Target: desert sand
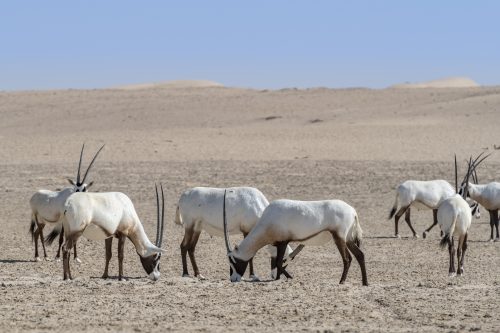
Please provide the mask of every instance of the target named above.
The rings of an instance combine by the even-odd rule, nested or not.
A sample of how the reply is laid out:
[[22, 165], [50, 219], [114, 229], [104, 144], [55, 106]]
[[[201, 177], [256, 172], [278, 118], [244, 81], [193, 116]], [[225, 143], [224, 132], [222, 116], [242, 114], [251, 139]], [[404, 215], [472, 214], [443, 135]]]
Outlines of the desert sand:
[[[0, 92], [0, 250], [0, 331], [120, 331], [133, 332], [194, 331], [379, 331], [388, 332], [498, 331], [500, 324], [498, 315], [500, 288], [500, 243], [489, 243], [489, 215], [483, 208], [481, 218], [472, 222], [463, 278], [448, 278], [448, 252], [439, 248], [439, 229], [434, 229], [426, 239], [413, 239], [403, 220], [400, 224], [401, 239], [393, 239], [394, 222], [386, 219], [394, 201], [395, 187], [406, 179], [453, 179], [453, 153], [458, 155], [463, 175], [465, 158], [485, 151], [493, 155], [477, 170], [480, 182], [499, 181], [500, 153], [494, 150], [500, 143], [499, 129], [500, 87], [482, 87], [398, 89], [305, 89], [257, 90], [184, 82], [180, 84], [147, 84], [136, 87], [88, 90]], [[185, 189], [195, 186], [256, 186], [271, 200], [286, 198], [310, 200], [339, 198], [357, 209], [364, 233], [363, 248], [366, 255], [369, 287], [362, 287], [359, 267], [354, 260], [345, 285], [338, 285], [343, 265], [333, 242], [325, 246], [305, 248], [288, 268], [294, 279], [256, 283], [231, 283], [223, 239], [201, 234], [196, 253], [198, 263], [207, 280], [181, 277], [180, 245], [184, 230], [173, 223], [176, 201]], [[62, 263], [53, 261], [33, 262], [34, 248], [28, 233], [30, 219], [29, 198], [38, 188], [55, 189], [66, 185], [66, 177], [75, 177], [79, 150], [84, 141], [88, 149], [84, 164], [101, 144], [107, 144], [91, 173], [95, 191], [121, 191], [130, 196], [150, 238], [154, 238], [155, 224], [154, 182], [162, 182], [166, 188], [167, 206], [164, 247], [168, 252], [162, 257], [160, 281], [152, 282], [146, 276], [130, 241], [125, 246], [125, 281], [100, 279], [104, 266], [104, 243], [79, 240], [80, 265], [72, 262], [74, 281], [62, 281]], [[419, 234], [433, 221], [431, 211], [412, 211], [413, 223]], [[269, 277], [269, 260], [265, 249], [256, 255], [256, 271], [264, 281]], [[117, 276], [116, 242], [109, 274]], [[47, 248], [50, 259], [55, 256], [55, 245]], [[242, 238], [234, 236], [233, 244]]]

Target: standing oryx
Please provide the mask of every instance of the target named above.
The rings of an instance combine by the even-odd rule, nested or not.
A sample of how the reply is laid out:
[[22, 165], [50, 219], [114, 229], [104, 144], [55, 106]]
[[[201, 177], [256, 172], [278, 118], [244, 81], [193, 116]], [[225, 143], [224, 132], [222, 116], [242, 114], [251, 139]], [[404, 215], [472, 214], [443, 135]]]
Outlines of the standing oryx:
[[[82, 157], [84, 149], [84, 145], [82, 145], [78, 167], [76, 182], [68, 178], [68, 181], [74, 186], [65, 188], [59, 191], [41, 190], [37, 191], [30, 199], [30, 205], [32, 213], [31, 218], [30, 232], [35, 243], [35, 260], [39, 261], [38, 248], [38, 238], [41, 241], [45, 258], [47, 261], [47, 256], [43, 236], [43, 229], [46, 224], [58, 224], [53, 231], [47, 238], [48, 245], [51, 243], [60, 232], [59, 246], [58, 251], [56, 256], [56, 260], [60, 258], [60, 253], [63, 240], [63, 235], [60, 230], [62, 226], [60, 219], [63, 212], [63, 206], [67, 198], [72, 194], [76, 192], [86, 192], [93, 182], [86, 183], [86, 178], [95, 160], [104, 146], [101, 147], [94, 156], [82, 179], [81, 176], [81, 169]], [[77, 262], [80, 262], [77, 256], [76, 247], [75, 243], [74, 253], [74, 257]]]
[[[283, 260], [288, 242], [295, 241], [312, 245], [319, 245], [324, 243], [326, 234], [335, 242], [343, 260], [344, 267], [340, 283], [345, 282], [352, 258], [350, 252], [355, 256], [361, 268], [362, 280], [363, 285], [368, 285], [365, 266], [364, 254], [359, 248], [362, 235], [362, 230], [359, 223], [357, 214], [353, 207], [340, 200], [308, 201], [297, 201], [284, 199], [271, 202], [264, 211], [261, 218], [257, 224], [240, 244], [232, 250], [229, 245], [225, 204], [226, 193], [224, 193], [223, 210], [224, 233], [230, 268], [230, 278], [232, 282], [240, 281], [250, 260], [255, 256], [256, 252], [264, 246], [271, 244], [277, 247], [277, 280], [283, 272]], [[227, 191], [229, 198], [233, 195], [232, 191]]]
[[[423, 232], [423, 238], [426, 238], [427, 233], [437, 224], [437, 210], [442, 201], [451, 196], [457, 193], [450, 184], [444, 180], [419, 181], [409, 180], [400, 184], [397, 188], [395, 201], [389, 216], [390, 220], [394, 215], [395, 223], [395, 237], [399, 237], [398, 224], [400, 217], [405, 213], [405, 220], [413, 233], [413, 237], [419, 238], [411, 223], [410, 216], [410, 210], [411, 206], [422, 208], [433, 209], [433, 224]], [[472, 213], [476, 215], [476, 219], [480, 217], [479, 209], [477, 203], [473, 202], [471, 205]]]
[[[476, 174], [475, 184], [470, 183], [467, 179], [463, 179], [459, 192], [462, 193], [467, 186], [468, 190], [466, 192], [468, 197], [482, 205], [489, 212], [490, 218], [490, 241], [500, 241], [498, 211], [500, 208], [500, 183], [496, 182], [491, 182], [487, 184], [477, 184], [477, 176]], [[482, 154], [480, 154], [472, 163], [471, 170], [474, 172], [479, 163], [486, 159], [489, 155], [485, 156], [478, 162], [476, 162]], [[496, 237], [494, 237], [494, 227], [496, 230]]]
[[[175, 219], [175, 223], [179, 225], [184, 225], [185, 231], [184, 237], [181, 246], [181, 255], [183, 270], [183, 276], [189, 276], [186, 255], [189, 254], [190, 260], [196, 277], [204, 278], [199, 271], [194, 254], [196, 245], [201, 232], [205, 230], [212, 236], [223, 236], [222, 212], [221, 211], [224, 193], [224, 189], [219, 188], [197, 187], [185, 191], [181, 196], [178, 203]], [[243, 238], [247, 236], [258, 221], [262, 213], [269, 203], [265, 196], [258, 189], [250, 187], [234, 187], [230, 189], [232, 194], [228, 199], [227, 204], [228, 222], [228, 233], [233, 234], [243, 233]], [[250, 278], [257, 279], [254, 272], [252, 259], [250, 262]], [[275, 250], [269, 249], [271, 256], [276, 257]], [[291, 248], [287, 247], [287, 254], [291, 252]], [[272, 266], [274, 261], [272, 258]]]
[[161, 249], [163, 230], [164, 200], [162, 188], [162, 204], [163, 208], [160, 222], [158, 191], [156, 188], [157, 210], [158, 216], [156, 242], [152, 244], [146, 234], [132, 202], [125, 194], [118, 192], [97, 193], [79, 192], [72, 195], [65, 201], [63, 222], [66, 241], [63, 247], [63, 279], [72, 279], [69, 260], [70, 252], [73, 245], [78, 239], [82, 235], [91, 240], [106, 240], [106, 265], [103, 277], [108, 277], [108, 266], [111, 255], [111, 237], [117, 237], [119, 241], [118, 249], [119, 269], [119, 280], [123, 278], [123, 249], [125, 238], [130, 239], [134, 245], [143, 267], [151, 280], [158, 280], [160, 276], [160, 259], [165, 250]]
[[449, 253], [449, 275], [454, 276], [456, 272], [454, 261], [455, 254], [454, 241], [454, 237], [458, 238], [457, 257], [458, 275], [462, 275], [464, 259], [467, 246], [468, 229], [470, 228], [472, 215], [470, 206], [465, 199], [467, 195], [469, 176], [473, 170], [472, 159], [470, 159], [466, 176], [465, 185], [463, 189], [462, 194], [458, 194], [457, 167], [456, 156], [455, 159], [455, 194], [442, 202], [438, 208], [437, 217], [439, 225], [444, 235], [440, 243], [441, 247], [448, 245]]

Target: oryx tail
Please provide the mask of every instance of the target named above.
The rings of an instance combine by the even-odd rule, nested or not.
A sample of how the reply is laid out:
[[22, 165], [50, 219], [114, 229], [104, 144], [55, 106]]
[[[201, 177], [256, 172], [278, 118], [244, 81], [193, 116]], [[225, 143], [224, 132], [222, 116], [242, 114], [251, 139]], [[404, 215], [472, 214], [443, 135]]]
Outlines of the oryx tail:
[[180, 208], [178, 204], [176, 211], [175, 218], [174, 223], [175, 221], [175, 224], [179, 225], [183, 225], [183, 222], [182, 217], [180, 213]]
[[387, 219], [392, 219], [395, 214], [397, 211], [398, 203], [399, 193], [400, 192], [396, 191], [396, 195], [394, 204], [390, 212], [389, 218]]
[[359, 221], [357, 213], [355, 216], [355, 221], [349, 232], [347, 240], [349, 241], [350, 240], [354, 242], [358, 247], [361, 245], [362, 235], [362, 230]]
[[443, 230], [444, 236], [441, 240], [440, 242], [440, 246], [443, 248], [452, 242], [452, 236], [454, 232], [456, 224], [457, 218], [458, 220], [458, 215], [455, 215], [452, 223], [449, 229], [447, 230]]

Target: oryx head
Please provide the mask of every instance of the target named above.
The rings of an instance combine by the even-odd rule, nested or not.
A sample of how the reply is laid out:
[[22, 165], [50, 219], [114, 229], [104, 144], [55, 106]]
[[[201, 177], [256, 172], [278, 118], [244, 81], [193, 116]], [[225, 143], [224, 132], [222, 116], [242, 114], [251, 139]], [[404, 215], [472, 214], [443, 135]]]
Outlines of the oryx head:
[[225, 189], [223, 199], [223, 225], [225, 241], [230, 268], [230, 278], [231, 282], [239, 282], [244, 274], [249, 261], [246, 261], [236, 258], [234, 252], [239, 249], [235, 248], [235, 251], [231, 250], [229, 242], [226, 213], [226, 195], [227, 189]]
[[165, 207], [164, 198], [164, 192], [161, 184], [160, 183], [161, 192], [162, 204], [161, 215], [160, 212], [160, 206], [159, 201], [158, 188], [155, 183], [156, 196], [157, 212], [157, 218], [156, 237], [155, 244], [150, 246], [147, 250], [145, 255], [140, 257], [141, 264], [148, 275], [148, 277], [154, 281], [158, 280], [160, 277], [160, 264], [161, 254], [166, 251], [161, 248], [163, 236], [164, 218]]
[[[472, 215], [479, 219], [480, 217], [480, 213], [479, 204], [475, 201], [470, 198], [469, 193], [469, 180], [471, 177], [474, 184], [478, 184], [478, 178], [476, 170], [477, 166], [488, 157], [492, 154], [487, 155], [482, 158], [481, 157], [484, 153], [479, 154], [473, 161], [472, 156], [468, 159], [468, 166], [467, 171], [457, 192], [460, 195], [468, 202], [471, 209]], [[455, 157], [455, 186], [458, 187], [457, 180], [457, 172], [456, 155]]]
[[83, 153], [85, 144], [83, 144], [81, 150], [79, 163], [77, 172], [77, 176], [76, 181], [73, 180], [69, 178], [67, 179], [70, 184], [74, 186], [75, 193], [76, 192], [85, 192], [87, 191], [89, 187], [93, 185], [93, 181], [89, 182], [90, 183], [85, 183], [86, 178], [95, 160], [101, 151], [104, 147], [104, 145], [100, 148], [94, 156], [85, 173], [83, 179], [81, 179], [81, 166]]

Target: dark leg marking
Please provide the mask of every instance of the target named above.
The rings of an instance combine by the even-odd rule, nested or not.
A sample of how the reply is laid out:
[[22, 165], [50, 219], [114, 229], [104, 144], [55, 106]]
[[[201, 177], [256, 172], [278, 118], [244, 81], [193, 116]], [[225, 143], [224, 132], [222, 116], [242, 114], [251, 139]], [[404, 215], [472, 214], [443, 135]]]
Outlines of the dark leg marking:
[[109, 277], [108, 272], [109, 267], [109, 263], [112, 257], [112, 243], [113, 239], [111, 237], [106, 239], [105, 240], [105, 248], [106, 252], [105, 265], [104, 274], [103, 272], [102, 278], [105, 279]]
[[366, 286], [368, 285], [367, 278], [366, 270], [364, 253], [361, 250], [354, 242], [350, 241], [349, 240], [346, 244], [349, 250], [354, 256], [358, 262], [359, 265], [361, 270], [362, 276], [362, 283], [365, 287]]
[[58, 251], [56, 255], [56, 260], [60, 258], [61, 249], [63, 244], [64, 238], [64, 229], [65, 228], [61, 227], [61, 231], [59, 237], [59, 242]]
[[410, 213], [411, 209], [409, 208], [408, 208], [405, 213], [405, 220], [407, 223], [413, 234], [413, 237], [418, 237], [417, 234], [414, 229], [412, 225], [411, 226]]
[[454, 260], [455, 253], [454, 242], [454, 237], [452, 236], [449, 237], [448, 245], [450, 261], [449, 268], [449, 274], [450, 276], [454, 274], [455, 273]]
[[[282, 266], [284, 257], [288, 243], [288, 241], [283, 241], [285, 242], [280, 242], [276, 244], [277, 250], [277, 254], [276, 261], [277, 269], [276, 280], [279, 280], [282, 273], [284, 273], [284, 270]], [[288, 278], [291, 278], [291, 276], [284, 275]]]
[[423, 238], [425, 239], [428, 232], [436, 226], [438, 222], [437, 219], [437, 209], [433, 209], [433, 223], [430, 227], [425, 230], [423, 234]]
[[[249, 262], [249, 277], [251, 277], [255, 275], [254, 270], [253, 262], [253, 258], [251, 258]], [[249, 233], [244, 233], [243, 236], [245, 239], [248, 234]]]
[[195, 248], [199, 238], [200, 234], [200, 232], [194, 232], [194, 234], [192, 235], [188, 250], [189, 257], [193, 268], [195, 277], [201, 276], [200, 275], [199, 268], [198, 268], [195, 257]]
[[181, 251], [181, 256], [183, 271], [182, 276], [189, 276], [187, 265], [187, 254], [188, 248], [192, 238], [193, 232], [192, 230], [187, 230], [186, 228], [183, 240], [181, 243], [180, 247]]
[[410, 206], [405, 206], [407, 207], [401, 207], [397, 213], [395, 215], [395, 236], [397, 237], [399, 235], [398, 228], [398, 223], [400, 218], [405, 212], [409, 207]]
[[119, 281], [122, 281], [123, 277], [123, 270], [124, 250], [124, 246], [126, 238], [127, 237], [122, 234], [119, 234], [118, 237], [118, 256], [119, 276]]
[[459, 274], [463, 274], [464, 270], [464, 263], [465, 253], [467, 249], [467, 242], [468, 234], [466, 233], [463, 239], [462, 246], [462, 253], [460, 261]]
[[337, 236], [337, 234], [333, 233], [332, 234], [333, 238], [336, 245], [343, 261], [343, 270], [341, 278], [339, 284], [344, 284], [352, 259], [351, 255], [350, 255], [345, 241]]

